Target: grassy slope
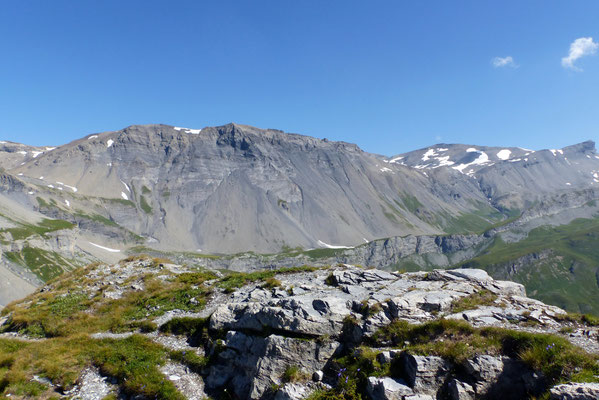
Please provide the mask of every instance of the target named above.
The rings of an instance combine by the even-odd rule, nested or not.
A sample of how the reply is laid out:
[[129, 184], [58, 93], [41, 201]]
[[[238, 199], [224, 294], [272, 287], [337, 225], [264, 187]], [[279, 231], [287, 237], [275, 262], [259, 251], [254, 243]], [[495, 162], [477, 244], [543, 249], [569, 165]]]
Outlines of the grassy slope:
[[[82, 265], [78, 262], [68, 259], [53, 251], [49, 251], [26, 245], [19, 251], [9, 252], [5, 252], [4, 255], [9, 261], [20, 265], [30, 270], [39, 278], [43, 281], [47, 281], [58, 276], [64, 272], [75, 268]], [[0, 230], [0, 235], [4, 234], [3, 244], [8, 244], [13, 240], [22, 240], [26, 241], [31, 238], [35, 238], [48, 239], [48, 233], [62, 230], [73, 229], [76, 225], [64, 220], [44, 219], [37, 225], [13, 221], [18, 226], [13, 228], [8, 228]]]
[[[599, 315], [599, 288], [598, 284], [599, 270], [599, 219], [578, 219], [569, 224], [555, 227], [543, 227], [532, 230], [526, 239], [516, 243], [506, 243], [497, 237], [493, 244], [478, 256], [471, 260], [461, 264], [460, 266], [485, 269], [495, 278], [515, 280], [525, 285], [530, 296], [550, 304], [554, 304], [570, 311], [588, 313]], [[544, 255], [540, 258], [530, 257], [530, 261], [513, 271], [509, 268], [519, 259], [531, 255]]]
[[[96, 291], [85, 291], [94, 286], [88, 275], [101, 264], [81, 268], [48, 283], [52, 290], [34, 293], [23, 301], [14, 303], [3, 309], [0, 316], [10, 315], [10, 322], [2, 328], [2, 332], [15, 332], [42, 340], [34, 342], [24, 342], [0, 338], [0, 399], [9, 394], [14, 398], [50, 398], [53, 390], [31, 379], [35, 375], [50, 379], [55, 384], [67, 390], [72, 387], [83, 370], [91, 365], [98, 367], [103, 374], [116, 378], [124, 391], [130, 395], [143, 395], [147, 398], [166, 399], [178, 399], [183, 398], [158, 368], [170, 359], [183, 363], [194, 370], [208, 361], [192, 354], [170, 351], [142, 335], [134, 335], [125, 339], [91, 339], [88, 335], [99, 332], [149, 332], [157, 329], [152, 319], [174, 309], [196, 312], [204, 309], [208, 296], [216, 289], [205, 282], [217, 278], [212, 272], [201, 270], [173, 275], [161, 269], [160, 264], [168, 260], [134, 257], [129, 261], [139, 261], [143, 263], [138, 274], [131, 277], [131, 281], [142, 279], [144, 291], [127, 291], [122, 298], [114, 300], [103, 295], [113, 287], [106, 282]], [[279, 285], [272, 270], [248, 274], [232, 273], [212, 283], [228, 292], [251, 282], [264, 282], [267, 288]], [[295, 273], [316, 270], [310, 267], [286, 269], [277, 273]], [[181, 322], [166, 324], [163, 331], [181, 330]], [[194, 319], [192, 326], [196, 328], [198, 324]]]
[[[93, 265], [61, 277], [51, 282], [52, 292], [36, 292], [22, 302], [12, 304], [1, 311], [3, 315], [11, 314], [11, 322], [3, 327], [4, 331], [17, 332], [42, 339], [42, 341], [25, 343], [0, 338], [0, 398], [8, 393], [29, 398], [46, 398], [50, 389], [30, 379], [34, 375], [45, 377], [63, 388], [71, 388], [83, 369], [94, 364], [106, 375], [114, 376], [128, 394], [160, 399], [182, 399], [171, 383], [159, 372], [157, 367], [176, 355], [139, 334], [123, 340], [92, 340], [88, 335], [95, 332], [153, 331], [157, 328], [148, 319], [174, 309], [198, 311], [204, 307], [206, 297], [212, 292], [202, 283], [216, 276], [207, 272], [185, 273], [165, 280], [152, 273], [142, 275], [145, 288], [143, 292], [129, 292], [119, 300], [112, 300], [103, 295], [105, 290], [111, 290], [108, 284], [95, 293], [86, 293], [81, 290], [91, 282], [87, 276]], [[161, 261], [149, 262], [149, 269]]]

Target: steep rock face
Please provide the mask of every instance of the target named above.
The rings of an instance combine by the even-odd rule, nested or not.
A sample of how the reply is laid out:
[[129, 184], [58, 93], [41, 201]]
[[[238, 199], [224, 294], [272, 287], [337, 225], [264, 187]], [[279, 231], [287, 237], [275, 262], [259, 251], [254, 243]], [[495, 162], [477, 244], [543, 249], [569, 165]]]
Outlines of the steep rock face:
[[[483, 204], [487, 201], [471, 182], [442, 171], [432, 185], [426, 175], [402, 166], [386, 166], [380, 157], [363, 152], [356, 145], [231, 124], [221, 127], [204, 129], [197, 134], [163, 125], [133, 126], [121, 131], [92, 135], [43, 155], [13, 171], [43, 183], [59, 182], [77, 188], [80, 195], [131, 200], [136, 204], [142, 200], [155, 212], [142, 222], [114, 217], [127, 228], [156, 238], [172, 247], [177, 244], [186, 249], [202, 248], [210, 251], [235, 252], [247, 250], [266, 251], [280, 250], [284, 246], [320, 247], [324, 244], [357, 244], [369, 239], [408, 233], [442, 232], [445, 218], [472, 211], [474, 204]], [[428, 213], [418, 217], [408, 203], [414, 197]], [[448, 216], [435, 218], [435, 211]]]
[[[503, 149], [457, 145], [441, 145], [389, 159], [364, 152], [354, 145], [234, 124], [197, 130], [160, 125], [132, 126], [119, 131], [94, 134], [55, 149], [35, 152], [36, 156], [11, 167], [4, 186], [11, 197], [32, 208], [70, 220], [80, 220], [83, 213], [96, 225], [86, 224], [95, 233], [106, 234], [94, 216], [99, 215], [122, 229], [141, 235], [146, 244], [157, 249], [230, 253], [247, 251], [276, 252], [288, 248], [320, 248], [355, 245], [383, 238], [431, 236], [448, 233], [478, 232], [505, 219], [508, 213], [522, 212], [522, 221], [541, 218], [574, 206], [581, 190], [588, 190], [587, 202], [599, 197], [592, 188], [599, 180], [599, 164], [592, 141], [558, 150], [529, 151], [516, 148]], [[385, 246], [346, 260], [363, 259], [367, 265], [380, 265]], [[446, 265], [456, 261], [434, 256], [431, 264]], [[45, 202], [55, 201], [49, 207], [41, 206], [35, 198], [40, 196]], [[441, 243], [442, 253], [452, 253], [452, 247]], [[124, 236], [113, 229], [111, 238], [117, 240]], [[421, 255], [429, 244], [417, 243]]]

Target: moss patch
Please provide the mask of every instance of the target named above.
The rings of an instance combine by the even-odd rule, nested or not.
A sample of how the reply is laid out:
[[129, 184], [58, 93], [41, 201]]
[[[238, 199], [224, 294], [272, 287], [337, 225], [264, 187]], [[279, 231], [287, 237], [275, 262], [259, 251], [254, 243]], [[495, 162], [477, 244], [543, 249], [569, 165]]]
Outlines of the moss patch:
[[[275, 275], [280, 274], [307, 272], [313, 272], [319, 268], [313, 267], [305, 266], [303, 267], [297, 267], [283, 268], [276, 270], [260, 271], [249, 273], [245, 273], [231, 272], [228, 276], [221, 278], [217, 285], [229, 293], [233, 292], [236, 289], [253, 282], [264, 282], [275, 277]], [[276, 283], [273, 280], [269, 282]]]
[[141, 196], [140, 197], [140, 206], [145, 213], [148, 214], [152, 214], [152, 208], [146, 199], [144, 195], [143, 195]]
[[495, 305], [495, 301], [497, 300], [498, 296], [487, 290], [481, 290], [470, 295], [454, 300], [451, 305], [451, 311], [455, 313], [461, 312], [467, 310], [471, 310], [476, 309], [482, 306], [491, 306]]
[[67, 221], [61, 220], [44, 219], [42, 222], [37, 225], [29, 224], [19, 224], [22, 226], [0, 230], [0, 232], [9, 232], [14, 240], [22, 240], [35, 235], [45, 236], [48, 233], [61, 230], [74, 228], [75, 225]]
[[79, 266], [73, 261], [67, 259], [56, 252], [43, 250], [38, 248], [30, 247], [24, 247], [20, 252], [8, 252], [4, 253], [5, 257], [12, 262], [23, 266], [29, 269], [39, 278], [45, 282], [58, 276], [64, 272]]

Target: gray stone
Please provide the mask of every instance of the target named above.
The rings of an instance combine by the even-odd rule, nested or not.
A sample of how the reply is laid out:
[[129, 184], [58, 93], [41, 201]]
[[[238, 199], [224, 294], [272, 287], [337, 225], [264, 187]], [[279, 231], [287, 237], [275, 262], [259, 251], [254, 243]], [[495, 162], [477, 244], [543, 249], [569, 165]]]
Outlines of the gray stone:
[[475, 394], [474, 390], [472, 386], [468, 384], [452, 378], [448, 385], [448, 392], [450, 400], [475, 400]]
[[526, 292], [525, 287], [521, 284], [515, 282], [507, 281], [500, 281], [496, 280], [489, 283], [483, 286], [488, 290], [496, 294], [512, 295], [519, 296], [526, 296]]
[[485, 270], [477, 269], [454, 269], [452, 270], [448, 270], [447, 273], [467, 280], [474, 281], [488, 281], [492, 279]]
[[65, 393], [67, 395], [71, 398], [79, 400], [101, 400], [108, 396], [109, 394], [118, 392], [118, 386], [111, 382], [107, 378], [100, 375], [99, 371], [95, 368], [88, 368], [83, 371], [76, 384], [71, 390]]
[[387, 377], [380, 378], [374, 377], [368, 377], [367, 392], [372, 400], [402, 400], [404, 396], [414, 394], [413, 390], [403, 382]]
[[403, 400], [435, 400], [435, 397], [431, 395], [423, 394], [415, 394], [413, 395], [405, 396]]
[[599, 399], [599, 383], [570, 383], [558, 385], [550, 389], [551, 400], [594, 400]]
[[428, 312], [435, 311], [443, 311], [448, 310], [452, 302], [456, 299], [465, 296], [465, 293], [454, 292], [446, 290], [438, 290], [434, 291], [428, 290], [415, 290], [407, 293], [400, 297], [405, 302], [406, 308], [410, 308], [412, 309], [417, 308]]
[[265, 338], [232, 331], [227, 333], [224, 343], [226, 349], [220, 353], [215, 364], [211, 366], [206, 382], [207, 386], [213, 389], [230, 384], [238, 397], [252, 399], [260, 398], [273, 384], [278, 385], [282, 383], [282, 377], [289, 366], [295, 366], [305, 373], [321, 370], [337, 349], [340, 343], [333, 341], [328, 343], [320, 344], [315, 341], [310, 341], [273, 335]]
[[395, 356], [401, 353], [401, 351], [395, 350], [387, 350], [379, 353], [376, 357], [377, 361], [382, 365], [390, 363]]
[[475, 380], [492, 382], [503, 370], [504, 364], [502, 358], [488, 355], [477, 355], [472, 359], [466, 361], [465, 366], [468, 372]]
[[160, 368], [161, 372], [167, 377], [184, 396], [187, 400], [201, 400], [207, 397], [204, 391], [204, 383], [202, 377], [196, 373], [192, 372], [184, 365], [169, 362]]
[[486, 395], [493, 399], [500, 395], [506, 398], [520, 398], [531, 394], [537, 396], [541, 394], [545, 385], [544, 377], [533, 372], [524, 364], [520, 361], [506, 357], [496, 357], [488, 355], [480, 355], [466, 361], [465, 366], [466, 371], [475, 382], [474, 387], [477, 395]]
[[306, 384], [300, 383], [285, 383], [282, 387], [278, 389], [275, 395], [274, 400], [300, 400], [304, 399], [310, 395], [315, 389]]
[[377, 354], [376, 358], [377, 362], [382, 365], [390, 363], [392, 359], [391, 352], [389, 351], [384, 351], [378, 354]]
[[317, 336], [327, 335], [332, 336], [337, 335], [341, 330], [344, 317], [350, 314], [350, 310], [345, 299], [337, 297], [330, 297], [325, 300], [317, 299], [318, 293], [309, 294], [282, 299], [277, 299], [267, 304], [263, 302], [235, 303], [218, 307], [212, 315], [210, 321], [210, 328], [217, 330], [249, 330], [261, 333], [265, 328], [302, 334]]
[[323, 371], [319, 370], [317, 371], [315, 371], [312, 376], [312, 380], [315, 382], [321, 382], [324, 376], [324, 375]]
[[406, 381], [409, 386], [413, 388], [415, 392], [426, 394], [435, 395], [439, 389], [444, 383], [449, 373], [452, 364], [440, 357], [434, 356], [414, 356], [406, 352], [400, 354], [399, 362], [400, 368], [402, 372], [402, 376]]

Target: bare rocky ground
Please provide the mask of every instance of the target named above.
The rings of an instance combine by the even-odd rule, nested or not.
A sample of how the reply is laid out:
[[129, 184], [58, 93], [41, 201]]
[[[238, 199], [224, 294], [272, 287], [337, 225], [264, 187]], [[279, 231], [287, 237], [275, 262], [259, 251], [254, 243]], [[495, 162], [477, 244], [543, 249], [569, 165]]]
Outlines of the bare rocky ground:
[[[442, 348], [416, 347], [417, 343], [396, 342], [380, 332], [403, 321], [416, 328], [437, 321], [452, 327], [454, 323], [485, 329], [491, 327], [542, 334], [552, 333], [591, 353], [599, 354], [598, 329], [566, 316], [565, 310], [528, 298], [521, 284], [491, 279], [483, 270], [464, 269], [409, 273], [395, 273], [346, 265], [331, 268], [289, 271], [269, 278], [249, 279], [237, 286], [224, 286], [222, 276], [205, 283], [213, 289], [201, 311], [171, 310], [152, 318], [155, 328], [141, 332], [94, 332], [89, 340], [109, 339], [124, 340], [134, 335], [142, 335], [169, 350], [185, 354], [189, 352], [206, 361], [199, 367], [175, 359], [167, 360], [160, 368], [161, 373], [188, 399], [219, 398], [228, 392], [233, 398], [262, 399], [324, 399], [323, 393], [333, 392], [348, 382], [358, 381], [359, 371], [346, 360], [361, 360], [372, 367], [364, 377], [366, 397], [372, 399], [471, 399], [530, 398], [547, 392], [547, 377], [518, 358], [498, 353], [492, 349], [478, 348], [458, 363], [444, 355]], [[193, 268], [141, 259], [114, 265], [99, 264], [90, 268], [86, 276], [86, 283], [81, 289], [90, 298], [100, 293], [109, 300], [118, 300], [130, 293], [145, 291], [148, 274], [167, 283], [178, 275], [196, 272]], [[114, 378], [100, 375], [99, 370], [91, 366], [82, 372], [75, 387], [60, 395], [65, 398], [102, 399], [109, 395], [123, 396], [120, 384]], [[599, 384], [567, 383], [551, 388], [551, 399], [594, 399], [599, 397]], [[168, 324], [202, 320], [207, 339], [182, 331], [180, 336], [161, 329]], [[38, 341], [47, 339], [30, 338], [17, 332], [4, 332], [1, 337], [15, 340]], [[438, 342], [447, 340], [447, 347], [456, 345], [456, 338], [441, 335], [433, 339]], [[0, 320], [0, 325], [9, 326], [11, 317], [9, 313]], [[50, 292], [55, 287], [47, 286], [41, 292]]]

